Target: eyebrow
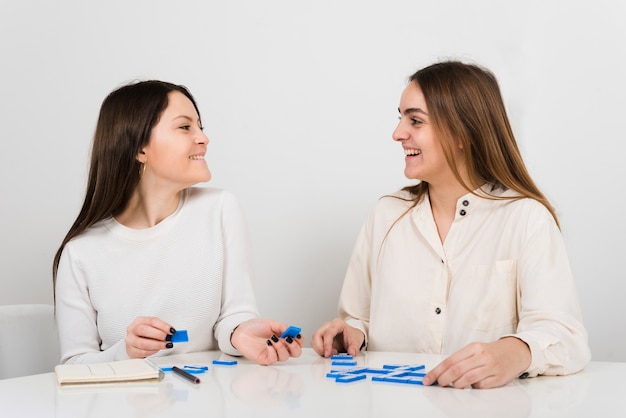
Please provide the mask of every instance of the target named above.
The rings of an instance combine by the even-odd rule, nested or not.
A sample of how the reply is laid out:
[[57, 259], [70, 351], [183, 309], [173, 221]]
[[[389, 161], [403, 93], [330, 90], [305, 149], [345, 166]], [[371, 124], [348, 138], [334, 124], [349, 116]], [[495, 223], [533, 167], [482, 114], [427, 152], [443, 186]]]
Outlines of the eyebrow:
[[176, 117], [171, 120], [176, 120], [180, 118], [181, 118], [185, 119], [189, 121], [193, 121], [194, 120], [190, 117], [186, 115], [180, 115]]
[[398, 112], [401, 114], [407, 115], [409, 114], [416, 113], [420, 113], [426, 116], [428, 116], [428, 113], [427, 113], [423, 110], [419, 108], [409, 108], [405, 109], [404, 114], [398, 107]]

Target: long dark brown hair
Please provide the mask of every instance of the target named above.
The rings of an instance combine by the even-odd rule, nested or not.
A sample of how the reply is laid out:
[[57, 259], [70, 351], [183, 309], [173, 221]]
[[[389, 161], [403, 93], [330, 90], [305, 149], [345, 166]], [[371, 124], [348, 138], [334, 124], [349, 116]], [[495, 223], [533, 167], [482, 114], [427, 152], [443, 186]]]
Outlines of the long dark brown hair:
[[[490, 183], [495, 186], [507, 188], [518, 192], [520, 196], [505, 197], [481, 196], [496, 199], [511, 199], [532, 198], [544, 205], [559, 225], [555, 210], [533, 181], [523, 161], [508, 119], [498, 83], [492, 72], [475, 64], [468, 64], [457, 61], [446, 61], [436, 63], [417, 71], [409, 79], [409, 83], [416, 83], [422, 92], [426, 103], [436, 136], [441, 142], [446, 159], [456, 178], [469, 192], [473, 192], [471, 185]], [[415, 185], [409, 186], [402, 189], [411, 193], [413, 204], [405, 213], [417, 204], [428, 192], [428, 183], [423, 181]], [[467, 168], [469, 185], [463, 181], [452, 150], [460, 144], [464, 148], [464, 163]]]
[[140, 164], [136, 157], [140, 150], [148, 144], [153, 127], [157, 124], [168, 103], [168, 93], [175, 91], [182, 93], [192, 102], [199, 116], [198, 108], [193, 97], [186, 87], [156, 80], [132, 82], [115, 90], [106, 97], [101, 106], [92, 146], [90, 167], [85, 198], [81, 210], [58, 249], [53, 262], [53, 290], [55, 286], [60, 257], [66, 244], [99, 221], [119, 214], [125, 209], [140, 179]]

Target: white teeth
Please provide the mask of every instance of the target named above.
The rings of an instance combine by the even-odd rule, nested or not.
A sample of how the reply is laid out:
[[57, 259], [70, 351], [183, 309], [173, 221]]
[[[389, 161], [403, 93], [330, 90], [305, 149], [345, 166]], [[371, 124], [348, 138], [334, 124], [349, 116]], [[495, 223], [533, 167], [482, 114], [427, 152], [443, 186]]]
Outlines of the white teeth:
[[404, 149], [404, 152], [406, 156], [415, 155], [419, 155], [421, 154], [421, 150], [411, 149]]
[[202, 156], [197, 155], [196, 155], [189, 156], [189, 159], [196, 160], [202, 160], [205, 158]]

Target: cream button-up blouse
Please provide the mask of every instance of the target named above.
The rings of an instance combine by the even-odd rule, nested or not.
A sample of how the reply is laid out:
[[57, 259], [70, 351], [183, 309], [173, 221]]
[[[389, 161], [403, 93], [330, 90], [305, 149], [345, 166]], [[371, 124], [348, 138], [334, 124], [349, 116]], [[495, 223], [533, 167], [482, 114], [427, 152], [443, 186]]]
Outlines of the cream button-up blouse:
[[[511, 334], [526, 342], [531, 349], [532, 361], [527, 371], [530, 376], [568, 374], [581, 370], [590, 360], [587, 333], [582, 322], [581, 311], [566, 249], [561, 233], [550, 213], [543, 205], [533, 199], [505, 200], [492, 200], [469, 193], [458, 200], [456, 216], [443, 245], [440, 240], [427, 196], [413, 208], [410, 193], [402, 191], [381, 198], [361, 230], [348, 267], [339, 302], [339, 313], [349, 324], [365, 332], [368, 350], [451, 354], [472, 342], [490, 342]], [[512, 191], [497, 189], [490, 194], [503, 197], [516, 195]]]

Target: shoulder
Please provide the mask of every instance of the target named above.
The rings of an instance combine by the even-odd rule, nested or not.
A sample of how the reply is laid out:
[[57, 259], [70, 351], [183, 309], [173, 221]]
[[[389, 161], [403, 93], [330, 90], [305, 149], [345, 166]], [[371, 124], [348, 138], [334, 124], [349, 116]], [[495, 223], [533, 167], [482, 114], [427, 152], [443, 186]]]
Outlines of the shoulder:
[[211, 187], [200, 187], [197, 186], [186, 189], [185, 204], [196, 205], [211, 205], [216, 206], [233, 205], [237, 205], [237, 200], [232, 193], [223, 189]]
[[370, 213], [370, 220], [376, 220], [375, 222], [381, 221], [381, 222], [386, 223], [395, 221], [405, 213], [419, 206], [419, 203], [416, 204], [415, 196], [409, 192], [404, 190], [399, 190], [392, 193], [386, 194], [382, 196], [378, 199]]
[[404, 211], [412, 207], [416, 207], [416, 196], [409, 192], [405, 190], [399, 190], [392, 193], [381, 196], [375, 206], [377, 210], [388, 211]]
[[551, 213], [541, 202], [529, 197], [524, 197], [512, 190], [498, 190], [494, 195], [500, 199], [490, 202], [494, 211], [501, 211], [506, 218], [516, 223], [518, 223], [532, 229], [543, 226], [556, 226], [556, 222]]
[[210, 187], [191, 187], [186, 190], [184, 209], [187, 214], [192, 213], [192, 218], [197, 219], [197, 216], [207, 217], [212, 219], [219, 218], [223, 221], [233, 220], [238, 221], [243, 218], [243, 214], [241, 206], [238, 200], [233, 193], [223, 189]]

